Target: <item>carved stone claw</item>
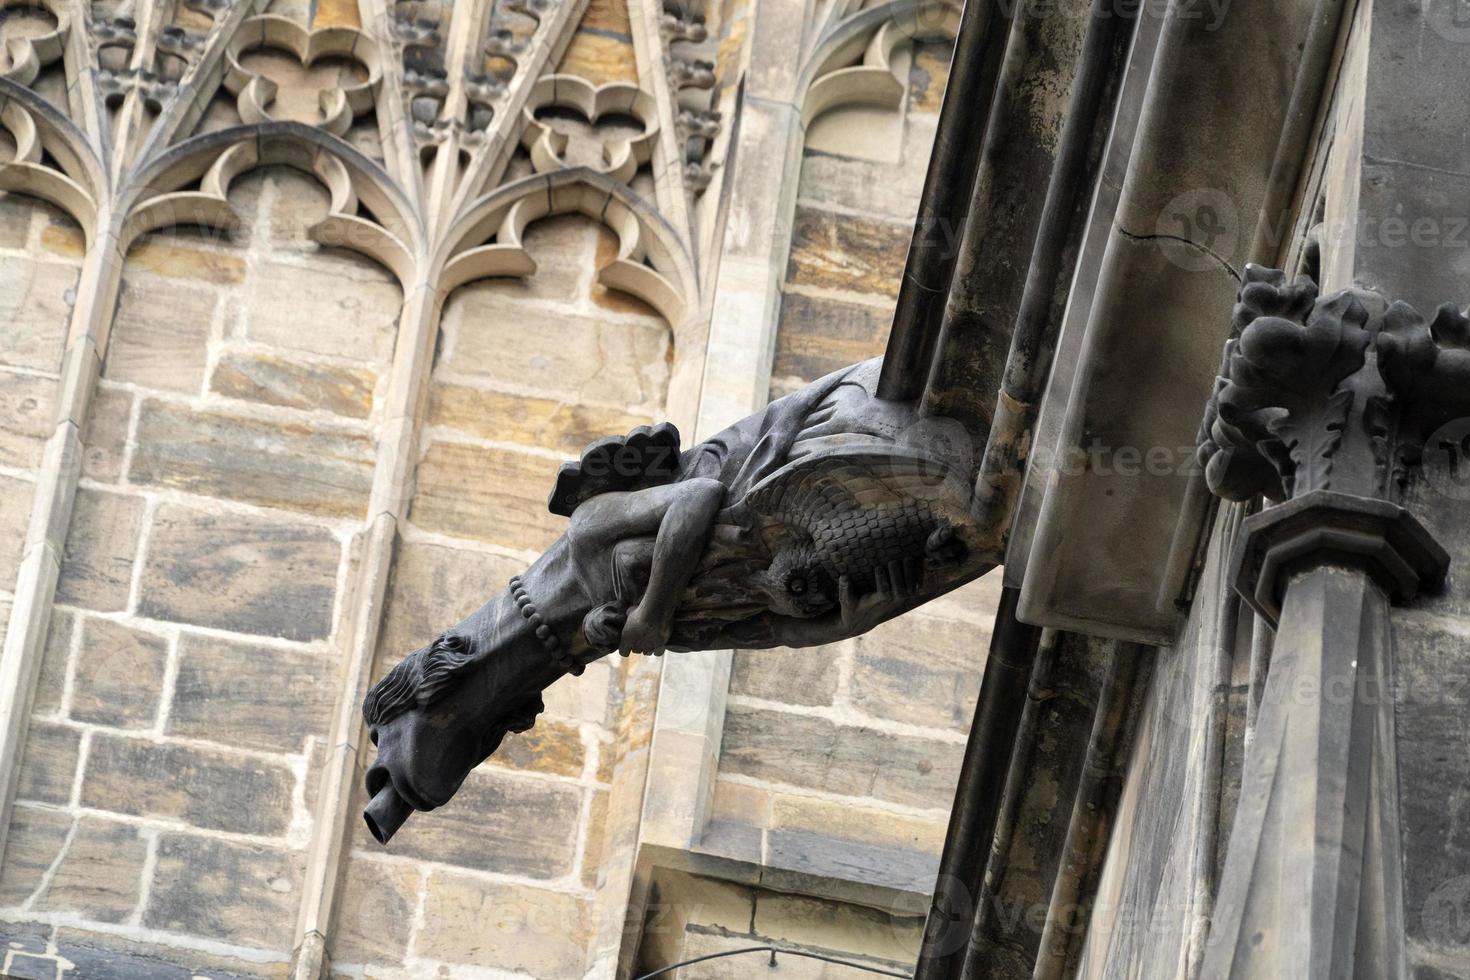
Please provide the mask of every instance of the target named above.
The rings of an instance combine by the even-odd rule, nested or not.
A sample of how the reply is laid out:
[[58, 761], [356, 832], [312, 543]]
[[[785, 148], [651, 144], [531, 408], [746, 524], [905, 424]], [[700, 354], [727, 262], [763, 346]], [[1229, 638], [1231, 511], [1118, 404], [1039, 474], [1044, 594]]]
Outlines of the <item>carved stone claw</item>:
[[958, 537], [955, 527], [947, 521], [935, 528], [926, 541], [925, 549], [926, 557], [937, 565], [950, 565], [960, 561], [965, 557], [967, 550], [963, 542]]

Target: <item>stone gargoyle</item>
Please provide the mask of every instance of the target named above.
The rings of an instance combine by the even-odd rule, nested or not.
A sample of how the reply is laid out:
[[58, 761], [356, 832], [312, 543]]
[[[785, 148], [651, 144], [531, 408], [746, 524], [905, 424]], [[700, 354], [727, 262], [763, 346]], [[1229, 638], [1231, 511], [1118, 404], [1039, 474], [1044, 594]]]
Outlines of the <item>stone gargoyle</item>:
[[548, 506], [570, 520], [567, 530], [540, 558], [480, 609], [395, 666], [368, 694], [362, 710], [378, 755], [367, 774], [366, 822], [376, 839], [385, 844], [414, 810], [430, 811], [448, 802], [471, 770], [496, 750], [506, 733], [527, 731], [543, 708], [542, 690], [605, 654], [816, 646], [856, 636], [994, 568], [999, 550], [973, 517], [976, 454], [963, 429], [918, 415], [914, 403], [876, 398], [879, 358], [837, 372], [772, 403], [695, 447], [681, 451], [677, 431], [666, 423], [595, 443], [559, 473]]

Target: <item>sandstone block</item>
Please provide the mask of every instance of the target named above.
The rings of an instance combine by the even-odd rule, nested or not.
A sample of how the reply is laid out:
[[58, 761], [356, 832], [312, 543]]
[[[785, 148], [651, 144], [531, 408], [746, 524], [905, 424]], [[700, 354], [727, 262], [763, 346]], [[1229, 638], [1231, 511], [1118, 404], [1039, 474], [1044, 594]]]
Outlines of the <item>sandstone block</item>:
[[74, 686], [71, 714], [75, 720], [123, 728], [149, 728], [156, 719], [167, 659], [167, 642], [161, 637], [106, 620], [88, 620], [83, 627]]
[[104, 385], [95, 392], [84, 435], [83, 477], [100, 482], [117, 482], [121, 476], [133, 398], [128, 391]]
[[424, 926], [417, 938], [415, 955], [448, 962], [522, 971], [538, 978], [581, 976], [591, 927], [586, 901], [572, 896], [523, 886], [486, 882], [442, 871], [431, 872], [427, 886]]
[[247, 265], [244, 255], [233, 249], [220, 248], [215, 241], [215, 233], [207, 231], [201, 234], [178, 229], [152, 233], [139, 240], [127, 254], [128, 273], [142, 272], [161, 277], [220, 286], [238, 285], [244, 281]]
[[883, 354], [891, 322], [891, 313], [884, 308], [809, 296], [798, 293], [786, 293], [783, 297], [772, 372], [774, 386], [778, 378], [783, 386], [782, 394], [848, 365]]
[[[576, 787], [483, 767], [471, 773], [452, 802], [437, 811], [416, 814], [395, 837], [392, 844], [395, 853], [476, 869], [542, 879], [555, 879], [572, 871], [576, 838], [580, 828], [581, 791]], [[357, 827], [357, 840], [364, 849], [376, 848], [363, 827]]]
[[246, 351], [232, 351], [221, 358], [211, 377], [211, 390], [222, 395], [272, 405], [311, 410], [323, 410], [353, 418], [367, 418], [371, 411], [375, 374], [366, 368], [320, 363], [305, 363], [296, 358]]
[[58, 975], [59, 965], [58, 961], [49, 957], [19, 953], [14, 953], [11, 958], [11, 963], [5, 976], [10, 980], [52, 980]]
[[75, 617], [69, 612], [54, 608], [51, 617], [32, 706], [33, 715], [44, 716], [56, 714], [60, 709], [75, 625]]
[[[16, 907], [25, 903], [43, 884], [46, 873], [61, 851], [71, 826], [71, 817], [58, 811], [46, 808], [19, 806], [13, 810], [2, 862], [0, 862], [0, 907]], [[0, 937], [11, 929], [21, 930], [7, 922], [0, 922]]]
[[69, 803], [78, 760], [81, 734], [77, 729], [41, 720], [33, 720], [30, 725], [20, 768], [17, 796], [21, 799], [59, 805]]
[[282, 835], [288, 826], [294, 778], [288, 765], [194, 747], [100, 734], [94, 735], [82, 789], [82, 805], [127, 814], [181, 819], [202, 828], [263, 835]]
[[157, 865], [143, 922], [148, 926], [209, 937], [220, 941], [275, 950], [289, 948], [301, 878], [300, 856], [282, 849], [203, 838], [186, 834], [166, 834], [159, 837]]
[[661, 321], [611, 319], [557, 310], [541, 313], [500, 289], [478, 289], [469, 285], [455, 295], [461, 298], [446, 311], [445, 318], [455, 339], [446, 366], [457, 374], [485, 378], [514, 390], [531, 389], [573, 401], [618, 406], [646, 406], [654, 412], [662, 405], [668, 380], [669, 332]]
[[331, 957], [334, 962], [362, 964], [401, 963], [407, 952], [421, 884], [419, 870], [397, 863], [389, 864], [354, 855], [348, 864], [340, 905], [331, 939]]
[[911, 224], [852, 216], [806, 206], [797, 206], [786, 279], [790, 283], [895, 299], [902, 274], [912, 230]]
[[34, 484], [28, 481], [6, 476], [0, 476], [0, 524], [0, 582], [4, 583], [0, 588], [10, 591], [14, 588], [23, 552], [33, 498]]
[[789, 712], [747, 708], [732, 704], [727, 713], [720, 763], [720, 770], [777, 783], [811, 788], [849, 796], [867, 797], [924, 809], [947, 809], [951, 803], [963, 746], [846, 726]]
[[754, 930], [757, 935], [850, 955], [854, 954], [906, 965], [916, 960], [922, 938], [923, 917], [800, 896], [758, 891], [755, 903]]
[[[321, 269], [264, 261], [251, 277], [245, 327], [251, 340], [282, 348], [364, 361], [385, 359], [391, 348], [402, 303], [401, 292], [386, 272], [365, 259], [342, 257], [332, 261], [333, 275], [323, 277]], [[281, 296], [291, 296], [291, 303], [280, 302]], [[328, 261], [319, 255], [315, 261]]]
[[211, 980], [285, 980], [285, 963], [252, 963], [202, 952], [198, 949], [138, 942], [114, 935], [63, 927], [58, 929], [56, 939], [59, 954], [73, 964], [67, 975], [80, 978], [104, 977], [110, 980], [193, 980], [197, 977], [206, 977]]
[[922, 726], [967, 731], [972, 718], [989, 640], [988, 632], [974, 626], [919, 613], [886, 623], [854, 641], [856, 650], [851, 682], [852, 702], [869, 715]]
[[591, 442], [608, 435], [625, 433], [638, 426], [656, 421], [652, 416], [624, 412], [616, 409], [570, 403], [565, 400], [518, 395], [440, 382], [432, 387], [428, 421], [432, 424], [451, 427], [480, 438], [510, 441], [526, 445], [554, 449], [575, 458]]
[[33, 375], [24, 375], [0, 370], [0, 464], [30, 470], [39, 464], [45, 441], [54, 431], [58, 381]]
[[909, 113], [938, 114], [949, 73], [951, 45], [943, 43], [920, 42], [913, 45], [913, 55], [909, 75], [908, 108]]
[[139, 899], [141, 875], [148, 845], [133, 826], [88, 816], [79, 819], [75, 834], [49, 885], [36, 902], [36, 908], [43, 911], [70, 912], [101, 922], [121, 922], [131, 915]]
[[185, 633], [179, 640], [179, 667], [166, 731], [170, 734], [262, 750], [301, 753], [308, 735], [325, 735], [335, 698], [335, 671], [332, 664], [319, 654], [260, 647]]
[[380, 638], [380, 659], [391, 662], [381, 668], [385, 671], [408, 653], [429, 643], [441, 632], [481, 606], [506, 584], [510, 577], [524, 570], [523, 562], [470, 550], [412, 541], [402, 541], [393, 570], [384, 624]]
[[364, 434], [322, 431], [301, 423], [276, 423], [212, 412], [198, 412], [168, 403], [149, 401], [142, 405], [138, 429], [138, 444], [129, 473], [135, 483], [163, 485], [199, 494], [331, 516], [354, 517], [363, 514], [372, 483], [373, 445]]
[[409, 518], [422, 528], [459, 537], [483, 540], [515, 548], [544, 549], [566, 528], [566, 521], [548, 512], [545, 503], [555, 478], [556, 464], [542, 457], [506, 450], [440, 441], [431, 444], [418, 468], [416, 489]]
[[148, 617], [302, 641], [321, 639], [329, 635], [340, 553], [338, 541], [324, 530], [255, 516], [210, 513], [168, 504], [157, 512], [142, 584], [140, 613]]
[[6, 274], [0, 278], [0, 323], [5, 323], [5, 330], [0, 332], [0, 364], [51, 372], [59, 371], [78, 274], [76, 268], [66, 264], [13, 257], [6, 259]]
[[517, 770], [566, 776], [576, 778], [581, 776], [586, 753], [578, 726], [541, 717], [532, 730], [518, 734], [508, 734], [495, 754], [489, 761], [491, 765]]
[[26, 246], [33, 214], [37, 209], [34, 198], [7, 191], [0, 193], [0, 248], [9, 248], [20, 249]]
[[57, 588], [57, 601], [101, 611], [119, 611], [127, 607], [144, 506], [143, 499], [133, 496], [84, 489], [78, 491], [66, 542]]
[[831, 705], [837, 686], [837, 669], [833, 659], [836, 650], [826, 647], [807, 649], [779, 649], [737, 652], [732, 659], [731, 692], [796, 705]]
[[148, 276], [129, 276], [125, 281], [111, 333], [103, 371], [104, 378], [190, 394], [200, 391], [206, 363], [206, 347], [217, 296], [208, 286], [195, 282], [172, 282]]
[[630, 36], [609, 36], [580, 28], [573, 36], [558, 71], [577, 75], [597, 85], [613, 82], [637, 82], [636, 61]]

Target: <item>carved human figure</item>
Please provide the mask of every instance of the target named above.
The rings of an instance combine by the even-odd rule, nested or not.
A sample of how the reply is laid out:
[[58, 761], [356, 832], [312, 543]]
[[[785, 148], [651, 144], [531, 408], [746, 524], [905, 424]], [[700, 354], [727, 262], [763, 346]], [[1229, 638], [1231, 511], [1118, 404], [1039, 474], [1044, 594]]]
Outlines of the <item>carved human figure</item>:
[[974, 455], [952, 427], [918, 417], [911, 404], [876, 399], [877, 360], [823, 378], [680, 454], [674, 427], [663, 425], [595, 443], [559, 474], [549, 507], [571, 519], [567, 531], [499, 596], [392, 669], [368, 695], [363, 710], [379, 755], [367, 774], [369, 828], [384, 843], [413, 810], [431, 810], [447, 802], [473, 767], [494, 752], [506, 733], [526, 730], [543, 707], [541, 692], [555, 680], [610, 652], [657, 654], [669, 650], [811, 646], [854, 636], [990, 569], [995, 559], [976, 539], [969, 513]]

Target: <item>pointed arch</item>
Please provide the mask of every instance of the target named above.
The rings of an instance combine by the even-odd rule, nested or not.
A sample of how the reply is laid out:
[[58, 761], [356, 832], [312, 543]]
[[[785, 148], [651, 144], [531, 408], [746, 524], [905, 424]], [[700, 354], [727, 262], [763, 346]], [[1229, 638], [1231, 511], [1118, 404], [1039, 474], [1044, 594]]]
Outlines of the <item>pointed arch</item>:
[[647, 201], [616, 180], [588, 168], [571, 168], [548, 174], [530, 176], [503, 186], [469, 205], [449, 230], [434, 265], [442, 270], [436, 278], [442, 297], [472, 280], [498, 276], [524, 277], [534, 274], [537, 266], [522, 244], [524, 232], [532, 222], [552, 215], [579, 213], [610, 228], [619, 238], [618, 258], [598, 272], [598, 282], [605, 287], [624, 291], [648, 303], [676, 329], [698, 306], [698, 289], [693, 263], [678, 234]]
[[[318, 180], [331, 195], [328, 216], [307, 232], [319, 244], [350, 249], [376, 261], [395, 275], [406, 292], [417, 284], [424, 247], [424, 228], [419, 215], [393, 179], [375, 162], [343, 140], [323, 130], [295, 122], [274, 122], [227, 128], [187, 140], [156, 158], [133, 177], [121, 203], [128, 215], [121, 244], [123, 249], [140, 234], [172, 225], [194, 223], [228, 232], [238, 226], [238, 218], [227, 198], [232, 181], [258, 167], [276, 165], [291, 167]], [[377, 220], [369, 220], [357, 213], [361, 202]], [[199, 190], [183, 189], [198, 181]]]
[[[105, 171], [93, 145], [66, 115], [41, 96], [13, 80], [0, 77], [0, 126], [12, 134], [17, 148], [15, 160], [0, 167], [0, 189], [37, 197], [56, 205], [72, 217], [91, 235], [98, 212], [104, 207], [108, 193]], [[50, 156], [60, 166], [60, 171], [43, 163], [43, 153]]]

